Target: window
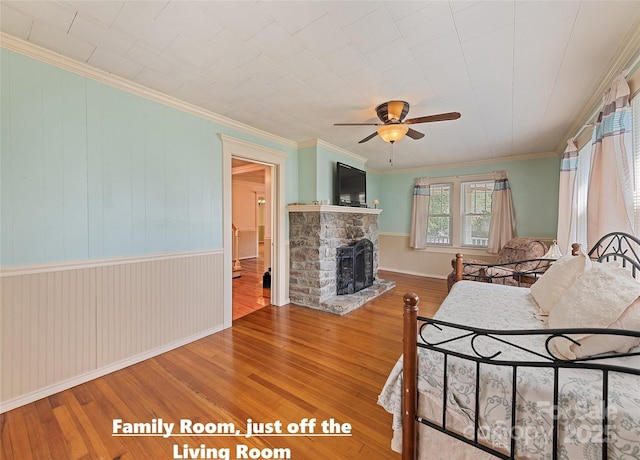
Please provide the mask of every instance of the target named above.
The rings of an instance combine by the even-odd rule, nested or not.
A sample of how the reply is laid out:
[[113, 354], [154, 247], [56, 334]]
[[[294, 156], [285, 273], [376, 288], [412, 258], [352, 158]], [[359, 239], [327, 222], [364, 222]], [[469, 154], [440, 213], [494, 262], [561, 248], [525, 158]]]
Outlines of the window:
[[461, 223], [461, 245], [468, 246], [487, 247], [488, 243], [489, 226], [491, 217], [491, 198], [495, 181], [479, 181], [475, 182], [462, 182]]
[[427, 226], [427, 245], [433, 247], [441, 246], [486, 248], [488, 244], [488, 235], [491, 212], [491, 199], [495, 181], [492, 173], [463, 176], [444, 177], [431, 180], [430, 188], [429, 211]]
[[437, 245], [451, 245], [451, 194], [452, 184], [432, 184], [430, 188], [429, 215], [427, 226], [427, 243]]

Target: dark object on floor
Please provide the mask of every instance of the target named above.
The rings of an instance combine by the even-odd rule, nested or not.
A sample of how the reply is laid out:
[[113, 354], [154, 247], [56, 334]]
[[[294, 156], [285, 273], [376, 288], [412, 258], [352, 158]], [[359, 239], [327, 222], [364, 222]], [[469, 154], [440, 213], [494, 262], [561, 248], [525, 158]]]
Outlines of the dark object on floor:
[[263, 288], [270, 288], [271, 286], [271, 269], [269, 266], [268, 271], [266, 271], [263, 275]]

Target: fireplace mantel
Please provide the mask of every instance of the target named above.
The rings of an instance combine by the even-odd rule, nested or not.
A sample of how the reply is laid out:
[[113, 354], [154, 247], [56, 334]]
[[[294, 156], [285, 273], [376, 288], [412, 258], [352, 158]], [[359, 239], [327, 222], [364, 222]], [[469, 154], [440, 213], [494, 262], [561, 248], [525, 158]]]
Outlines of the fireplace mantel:
[[347, 206], [329, 205], [299, 205], [288, 205], [287, 208], [289, 212], [326, 212], [347, 213], [372, 214], [379, 215], [382, 211], [382, 209], [376, 208], [352, 207]]

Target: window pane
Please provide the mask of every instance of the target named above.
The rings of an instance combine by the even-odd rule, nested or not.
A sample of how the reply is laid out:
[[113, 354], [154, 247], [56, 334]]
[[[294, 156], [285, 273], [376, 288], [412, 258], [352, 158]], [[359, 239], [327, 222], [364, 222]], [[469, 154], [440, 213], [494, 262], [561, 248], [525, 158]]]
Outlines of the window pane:
[[427, 242], [430, 244], [450, 244], [450, 234], [449, 217], [430, 217], [429, 222], [429, 228]]
[[450, 212], [451, 184], [437, 184], [430, 186], [430, 194], [427, 242], [429, 244], [436, 244], [451, 245], [451, 217]]
[[473, 246], [486, 247], [488, 243], [488, 235], [491, 212], [491, 197], [494, 185], [494, 181], [480, 181], [478, 182], [468, 182], [462, 184], [462, 193], [463, 197], [462, 206], [462, 244]]

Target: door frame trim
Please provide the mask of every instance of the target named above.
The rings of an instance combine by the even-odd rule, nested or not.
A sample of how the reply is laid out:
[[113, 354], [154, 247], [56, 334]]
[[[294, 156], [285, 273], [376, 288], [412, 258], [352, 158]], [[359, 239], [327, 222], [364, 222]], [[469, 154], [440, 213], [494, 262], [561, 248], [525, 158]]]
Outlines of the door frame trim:
[[223, 166], [223, 236], [224, 258], [223, 282], [224, 288], [224, 328], [230, 327], [232, 322], [232, 231], [231, 227], [232, 215], [232, 157], [259, 162], [272, 166], [272, 220], [273, 224], [272, 233], [273, 255], [271, 263], [272, 267], [271, 304], [278, 306], [289, 304], [289, 296], [287, 278], [288, 273], [285, 235], [286, 227], [286, 167], [287, 153], [222, 134], [218, 134], [222, 142]]

